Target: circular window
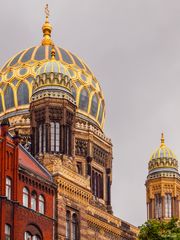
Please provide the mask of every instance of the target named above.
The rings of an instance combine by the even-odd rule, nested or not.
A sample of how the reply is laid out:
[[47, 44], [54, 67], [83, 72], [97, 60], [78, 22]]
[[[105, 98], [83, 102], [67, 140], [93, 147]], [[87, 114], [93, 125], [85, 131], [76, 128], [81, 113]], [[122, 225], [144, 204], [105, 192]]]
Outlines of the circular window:
[[20, 74], [21, 75], [25, 75], [27, 73], [27, 69], [26, 68], [22, 68], [22, 70], [21, 68], [19, 72]]

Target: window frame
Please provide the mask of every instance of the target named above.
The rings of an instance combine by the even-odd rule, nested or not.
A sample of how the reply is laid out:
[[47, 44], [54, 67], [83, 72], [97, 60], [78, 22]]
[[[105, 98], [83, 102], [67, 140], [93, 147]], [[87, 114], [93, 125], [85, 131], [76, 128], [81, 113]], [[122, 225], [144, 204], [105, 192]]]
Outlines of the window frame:
[[[10, 200], [12, 199], [12, 181], [10, 177], [8, 176], [6, 176], [6, 195], [7, 199]], [[7, 183], [8, 179], [9, 181], [9, 183]]]
[[[28, 208], [29, 206], [29, 190], [25, 185], [23, 188], [23, 206]], [[26, 189], [26, 193], [25, 191]]]
[[[11, 225], [6, 223], [5, 226], [5, 240], [11, 240]], [[8, 233], [7, 231], [8, 229]]]
[[[31, 194], [31, 208], [32, 210], [37, 211], [37, 193], [33, 191]], [[35, 203], [35, 207], [33, 207], [33, 203]], [[33, 202], [33, 201], [35, 201]]]
[[[39, 201], [39, 213], [44, 214], [45, 214], [45, 197], [41, 194], [40, 194], [38, 199]], [[42, 207], [43, 206], [43, 210], [42, 212]], [[42, 205], [40, 204], [44, 204]], [[43, 199], [40, 199], [41, 198]]]

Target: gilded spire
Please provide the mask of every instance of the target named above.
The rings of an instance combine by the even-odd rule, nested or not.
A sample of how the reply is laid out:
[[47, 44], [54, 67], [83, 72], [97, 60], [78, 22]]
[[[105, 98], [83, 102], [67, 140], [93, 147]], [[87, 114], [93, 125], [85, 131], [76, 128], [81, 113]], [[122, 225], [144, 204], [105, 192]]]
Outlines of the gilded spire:
[[51, 55], [51, 60], [55, 60], [55, 49], [54, 44], [52, 44]]
[[162, 133], [161, 136], [161, 143], [160, 147], [164, 147], [165, 145], [164, 133]]
[[52, 27], [50, 23], [49, 22], [49, 15], [50, 15], [49, 11], [48, 4], [46, 4], [45, 11], [46, 18], [45, 22], [42, 27], [43, 35], [42, 45], [51, 45], [53, 43], [51, 37]]

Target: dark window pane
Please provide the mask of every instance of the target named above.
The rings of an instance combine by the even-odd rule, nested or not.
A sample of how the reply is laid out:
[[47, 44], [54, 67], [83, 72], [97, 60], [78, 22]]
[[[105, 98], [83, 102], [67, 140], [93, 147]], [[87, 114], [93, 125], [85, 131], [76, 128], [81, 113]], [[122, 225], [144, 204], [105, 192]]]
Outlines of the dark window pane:
[[7, 73], [7, 79], [9, 79], [13, 76], [13, 72], [11, 71]]
[[21, 60], [21, 62], [26, 62], [30, 60], [32, 56], [33, 50], [34, 52], [35, 47], [33, 47], [29, 49], [24, 55]]
[[78, 66], [82, 69], [84, 69], [84, 67], [78, 58], [73, 54], [71, 54], [77, 66]]
[[0, 113], [3, 112], [2, 97], [0, 94]]
[[103, 104], [102, 102], [101, 102], [99, 114], [98, 119], [98, 121], [101, 125], [102, 121], [103, 113], [103, 107], [104, 109]]
[[4, 67], [3, 66], [2, 72], [5, 70], [10, 62], [9, 60]]
[[28, 77], [27, 79], [30, 84], [34, 79], [33, 77]]
[[16, 64], [20, 58], [24, 51], [21, 52], [11, 61], [10, 66], [12, 66]]
[[9, 86], [8, 86], [5, 91], [5, 105], [6, 109], [10, 109], [10, 108], [14, 107], [14, 94], [12, 88]]
[[19, 71], [20, 75], [23, 75], [27, 73], [27, 69], [25, 68], [20, 69], [20, 73]]
[[88, 91], [84, 89], [83, 88], [80, 95], [79, 104], [79, 108], [84, 111], [87, 111], [88, 109], [88, 103], [89, 99], [88, 95]]
[[40, 46], [37, 50], [34, 58], [36, 60], [41, 60], [45, 59], [45, 47], [44, 46]]
[[95, 117], [96, 117], [98, 108], [98, 98], [96, 94], [95, 94], [92, 99], [91, 106], [91, 114]]
[[15, 87], [18, 82], [17, 78], [16, 80], [15, 78], [12, 82], [14, 86], [15, 84]]
[[58, 49], [60, 50], [62, 57], [63, 61], [65, 61], [67, 63], [72, 64], [73, 62], [69, 55], [64, 49], [60, 48]]
[[29, 102], [29, 94], [27, 85], [25, 83], [21, 83], [19, 86], [17, 91], [18, 105], [22, 105], [30, 103]]
[[73, 86], [72, 89], [71, 88], [73, 96], [76, 101], [76, 90]]

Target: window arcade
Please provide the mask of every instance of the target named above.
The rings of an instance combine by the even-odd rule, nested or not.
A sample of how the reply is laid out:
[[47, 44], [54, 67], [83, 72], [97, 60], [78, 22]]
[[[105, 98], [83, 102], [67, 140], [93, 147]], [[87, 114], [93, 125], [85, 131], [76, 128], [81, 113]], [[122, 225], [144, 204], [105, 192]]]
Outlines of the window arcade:
[[167, 218], [171, 218], [172, 216], [172, 197], [170, 193], [166, 193], [165, 196], [165, 217]]
[[79, 238], [79, 221], [77, 212], [76, 212], [72, 210], [67, 210], [66, 213], [66, 240], [78, 240]]
[[103, 173], [100, 172], [95, 169], [93, 169], [92, 172], [92, 190], [95, 197], [103, 199]]
[[162, 199], [160, 194], [155, 194], [155, 218], [160, 219], [162, 216]]

